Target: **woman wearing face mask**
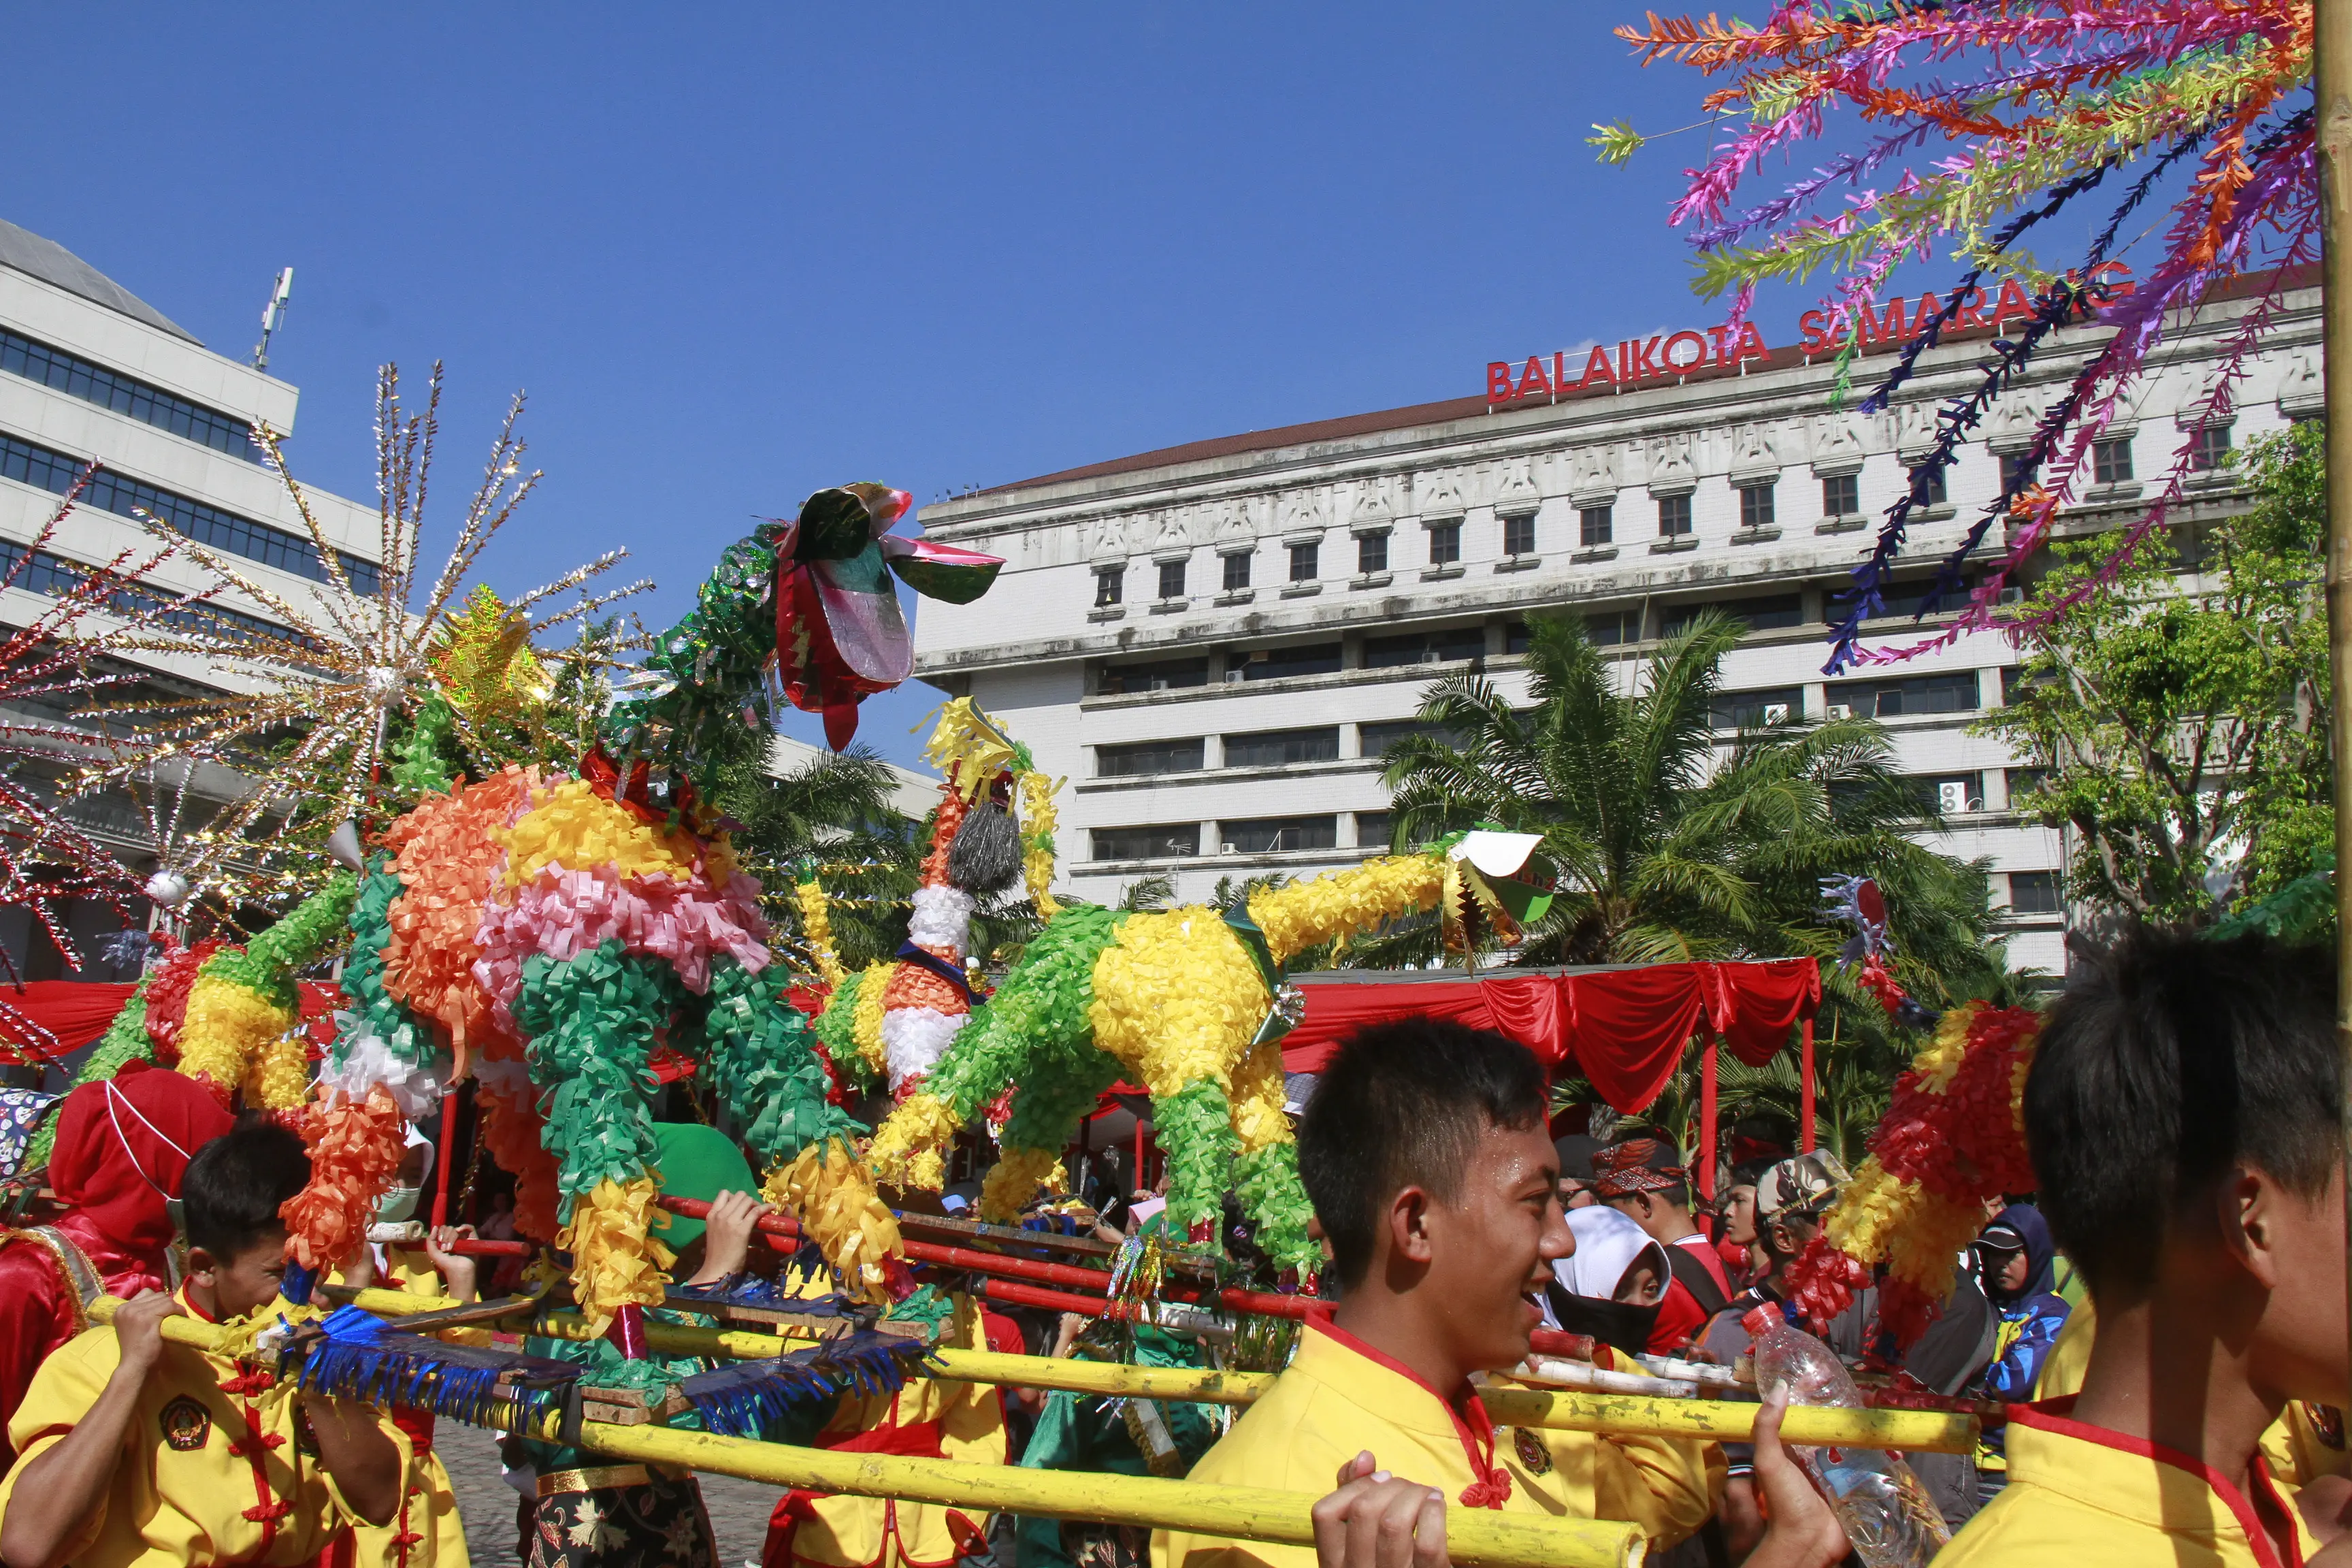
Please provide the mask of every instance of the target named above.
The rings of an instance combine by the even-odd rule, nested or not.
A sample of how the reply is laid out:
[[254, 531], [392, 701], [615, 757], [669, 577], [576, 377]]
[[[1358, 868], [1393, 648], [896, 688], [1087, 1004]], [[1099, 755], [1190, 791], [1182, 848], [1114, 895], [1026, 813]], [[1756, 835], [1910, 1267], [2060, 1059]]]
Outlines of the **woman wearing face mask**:
[[1677, 1346], [1687, 1338], [1687, 1331], [1671, 1331], [1659, 1322], [1671, 1273], [1662, 1247], [1628, 1215], [1604, 1205], [1569, 1210], [1567, 1221], [1577, 1244], [1574, 1252], [1553, 1264], [1554, 1280], [1548, 1291], [1548, 1310], [1555, 1327], [1595, 1339], [1630, 1355]]
[[[1979, 1280], [2000, 1315], [1993, 1360], [1983, 1373], [1986, 1396], [2006, 1402], [2032, 1401], [2041, 1367], [2068, 1321], [2070, 1305], [2054, 1291], [2054, 1244], [2046, 1221], [2032, 1205], [2013, 1205], [2003, 1209], [1974, 1246]], [[2002, 1427], [1988, 1428], [1977, 1454], [1979, 1496], [1987, 1500], [2007, 1482]]]
[[[370, 1237], [340, 1271], [340, 1283], [469, 1300], [476, 1295], [476, 1259], [447, 1250], [457, 1238], [474, 1235], [471, 1226], [423, 1227], [415, 1222], [423, 1187], [434, 1164], [435, 1146], [411, 1127], [402, 1164], [375, 1208]], [[418, 1462], [410, 1469], [409, 1487], [394, 1519], [384, 1526], [354, 1525], [352, 1531], [352, 1568], [462, 1568], [468, 1561], [463, 1525], [446, 1469], [433, 1447], [434, 1420], [429, 1413], [395, 1406], [392, 1418], [410, 1438]]]
[[233, 1120], [204, 1086], [175, 1072], [133, 1061], [113, 1079], [80, 1085], [61, 1100], [47, 1182], [67, 1211], [49, 1224], [0, 1231], [0, 1468], [15, 1461], [4, 1434], [41, 1362], [87, 1327], [85, 1305], [102, 1293], [126, 1300], [144, 1289], [168, 1292], [177, 1285], [167, 1252], [177, 1228], [168, 1206], [196, 1149], [229, 1130]]

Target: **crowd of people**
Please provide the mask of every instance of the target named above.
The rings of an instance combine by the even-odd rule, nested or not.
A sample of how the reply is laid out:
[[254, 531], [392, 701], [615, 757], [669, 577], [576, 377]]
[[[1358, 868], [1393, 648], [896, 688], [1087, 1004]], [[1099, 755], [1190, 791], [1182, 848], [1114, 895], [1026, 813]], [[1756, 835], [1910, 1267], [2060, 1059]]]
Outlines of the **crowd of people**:
[[[2219, 942], [2147, 931], [2083, 961], [2053, 1006], [2024, 1089], [2025, 1133], [2041, 1189], [1992, 1207], [1927, 1331], [1898, 1350], [1865, 1287], [1832, 1322], [1803, 1324], [1787, 1285], [1850, 1182], [1827, 1152], [1769, 1152], [1730, 1166], [1714, 1200], [1661, 1129], [1553, 1138], [1545, 1069], [1511, 1039], [1427, 1018], [1369, 1026], [1339, 1047], [1297, 1120], [1298, 1155], [1337, 1309], [1303, 1324], [1285, 1370], [1226, 1430], [1204, 1406], [916, 1380], [898, 1391], [842, 1400], [770, 1436], [841, 1448], [1288, 1489], [1318, 1494], [1315, 1547], [982, 1517], [932, 1505], [793, 1492], [778, 1500], [768, 1568], [929, 1568], [992, 1559], [996, 1568], [1439, 1568], [1448, 1508], [1631, 1522], [1672, 1568], [1836, 1564], [1850, 1548], [1836, 1514], [1777, 1435], [1781, 1406], [1765, 1404], [1751, 1444], [1494, 1426], [1480, 1390], [1521, 1367], [1538, 1326], [1589, 1336], [1598, 1365], [1638, 1369], [1642, 1355], [1741, 1366], [1759, 1307], [1814, 1331], [1848, 1363], [1920, 1394], [2000, 1408], [1976, 1454], [1908, 1456], [1952, 1537], [1937, 1560], [1956, 1566], [2139, 1562], [2280, 1568], [2351, 1561], [2343, 1168], [2332, 960], [2253, 938]], [[0, 1408], [9, 1450], [0, 1489], [0, 1562], [11, 1568], [209, 1563], [444, 1565], [466, 1561], [465, 1535], [428, 1415], [274, 1386], [271, 1368], [166, 1339], [171, 1315], [230, 1324], [272, 1306], [285, 1266], [279, 1207], [309, 1177], [301, 1140], [268, 1120], [233, 1121], [201, 1084], [137, 1065], [63, 1101], [47, 1179], [63, 1212], [0, 1239]], [[536, 1568], [719, 1562], [693, 1478], [517, 1436], [505, 1445], [519, 1554]], [[708, 1125], [662, 1123], [662, 1172], [671, 1190], [712, 1200], [709, 1216], [670, 1232], [685, 1287], [722, 1292], [751, 1268], [761, 1205], [742, 1151]], [[464, 1300], [478, 1293], [473, 1263], [445, 1227], [344, 1259], [338, 1278]], [[1088, 1323], [967, 1310], [949, 1331], [974, 1348], [1085, 1354]], [[1118, 1240], [1157, 1223], [1155, 1195], [1126, 1170], [1093, 1223]], [[1138, 1328], [1119, 1352], [1148, 1365], [1202, 1365], [1202, 1343], [1181, 1331]], [[379, 1216], [408, 1219], [433, 1151], [419, 1139]], [[611, 1358], [612, 1346], [531, 1340], [534, 1353]], [[101, 1294], [126, 1303], [96, 1324]]]

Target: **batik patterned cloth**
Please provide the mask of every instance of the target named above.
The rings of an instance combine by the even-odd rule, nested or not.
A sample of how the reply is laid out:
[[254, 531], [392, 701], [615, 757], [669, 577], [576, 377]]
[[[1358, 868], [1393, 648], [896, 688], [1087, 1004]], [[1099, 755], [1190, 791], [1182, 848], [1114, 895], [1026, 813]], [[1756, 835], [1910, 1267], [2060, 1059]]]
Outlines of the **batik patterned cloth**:
[[656, 1477], [650, 1483], [560, 1493], [537, 1500], [525, 1558], [527, 1568], [719, 1568], [715, 1540], [697, 1482]]
[[22, 1161], [30, 1138], [43, 1118], [60, 1097], [53, 1094], [25, 1089], [0, 1089], [0, 1180], [21, 1174]]

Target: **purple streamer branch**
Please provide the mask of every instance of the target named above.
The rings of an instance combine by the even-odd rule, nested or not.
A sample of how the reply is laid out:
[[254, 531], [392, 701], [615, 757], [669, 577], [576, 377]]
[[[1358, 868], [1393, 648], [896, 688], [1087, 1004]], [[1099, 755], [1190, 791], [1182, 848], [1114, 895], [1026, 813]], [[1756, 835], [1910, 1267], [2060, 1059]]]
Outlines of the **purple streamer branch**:
[[[2196, 448], [2198, 433], [2232, 406], [2231, 386], [2248, 373], [2248, 363], [2282, 304], [2287, 270], [2311, 258], [2310, 243], [2318, 231], [2315, 208], [2305, 215], [2282, 257], [2273, 286], [2249, 312], [2223, 352], [2221, 364], [2155, 502], [2090, 578], [2026, 618], [2003, 618], [1998, 615], [1999, 595], [2013, 574], [2044, 542], [2096, 431], [2075, 443], [2053, 490], [2041, 500], [2028, 523], [1991, 574], [1971, 594], [1969, 606], [1955, 623], [1935, 637], [1900, 647], [1863, 650], [1860, 661], [1876, 664], [1899, 662], [1950, 646], [1962, 637], [1981, 630], [1999, 630], [2017, 643], [2051, 625], [2068, 611], [2112, 583], [2179, 500]], [[2104, 430], [2125, 387], [2119, 383], [2095, 414], [2097, 429]]]
[[1688, 242], [1694, 248], [1705, 250], [1735, 242], [1759, 227], [1779, 224], [1833, 184], [1856, 182], [1869, 175], [1895, 154], [1922, 141], [1936, 128], [1933, 121], [1924, 121], [1917, 125], [1885, 138], [1862, 153], [1843, 155], [1816, 172], [1813, 177], [1790, 186], [1780, 197], [1743, 213], [1725, 223], [1694, 232]]

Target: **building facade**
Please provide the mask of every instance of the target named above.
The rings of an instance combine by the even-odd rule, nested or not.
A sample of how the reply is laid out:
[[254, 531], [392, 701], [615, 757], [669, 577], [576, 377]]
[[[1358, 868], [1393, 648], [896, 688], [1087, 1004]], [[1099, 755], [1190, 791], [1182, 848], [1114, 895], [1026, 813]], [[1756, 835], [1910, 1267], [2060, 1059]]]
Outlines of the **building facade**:
[[[70, 584], [72, 569], [148, 556], [153, 542], [135, 514], [143, 511], [226, 556], [292, 604], [303, 604], [326, 574], [308, 529], [247, 434], [257, 421], [285, 434], [295, 429], [298, 389], [206, 347], [167, 318], [56, 243], [0, 220], [0, 556], [12, 564], [21, 557], [91, 458], [101, 466], [61, 530], [0, 597], [0, 623], [24, 626]], [[380, 534], [377, 510], [305, 486], [314, 513], [338, 549], [353, 588], [367, 593], [376, 583]], [[96, 800], [75, 806], [73, 816], [140, 872], [146, 825], [128, 800]], [[0, 911], [0, 943], [30, 978], [59, 974], [59, 956], [20, 909]], [[160, 693], [186, 696], [220, 681], [217, 672], [148, 659], [141, 674]], [[223, 768], [203, 768], [190, 785], [191, 807], [204, 814], [251, 783]], [[117, 928], [121, 919], [100, 902], [81, 900], [67, 922], [79, 938]], [[184, 593], [208, 585], [203, 572], [176, 559], [153, 573], [154, 586]], [[226, 595], [215, 602], [220, 614], [275, 627], [266, 606]], [[0, 710], [0, 718], [47, 724], [65, 713]], [[87, 978], [115, 978], [110, 970], [91, 969]]]
[[[1884, 721], [1904, 772], [1944, 813], [1937, 847], [1989, 867], [2015, 967], [2063, 971], [2063, 834], [2011, 810], [2019, 762], [2000, 742], [1970, 734], [2020, 659], [2006, 637], [1980, 633], [1913, 661], [1822, 674], [1833, 603], [1933, 436], [1937, 405], [1975, 384], [1991, 323], [1929, 352], [1887, 413], [1832, 409], [1833, 355], [1792, 349], [1685, 376], [1497, 403], [1476, 397], [1202, 442], [1009, 485], [924, 509], [929, 536], [1007, 558], [992, 594], [969, 607], [926, 603], [917, 626], [919, 676], [1000, 716], [1050, 773], [1067, 776], [1059, 840], [1065, 881], [1082, 897], [1110, 902], [1135, 878], [1168, 874], [1183, 898], [1205, 897], [1221, 876], [1312, 875], [1387, 849], [1390, 827], [1381, 752], [1407, 733], [1433, 677], [1479, 668], [1513, 700], [1525, 700], [1525, 618], [1532, 612], [1579, 614], [1631, 679], [1655, 642], [1710, 605], [1745, 619], [1750, 633], [1725, 663], [1717, 736], [1727, 746], [1742, 726], [1851, 711]], [[2061, 528], [2094, 531], [2131, 519], [2185, 453], [2189, 501], [2171, 515], [2187, 533], [2243, 504], [2224, 450], [2319, 408], [2317, 294], [2292, 289], [2227, 417], [2195, 434], [2220, 353], [2252, 299], [2214, 302], [2180, 328], [2102, 445]], [[1912, 641], [1948, 619], [1911, 620], [1933, 569], [2000, 493], [2003, 465], [2105, 333], [2078, 326], [2006, 392], [1915, 522], [1888, 618], [1870, 624], [1868, 643]], [[1974, 558], [1997, 558], [2007, 541], [1996, 525]]]

